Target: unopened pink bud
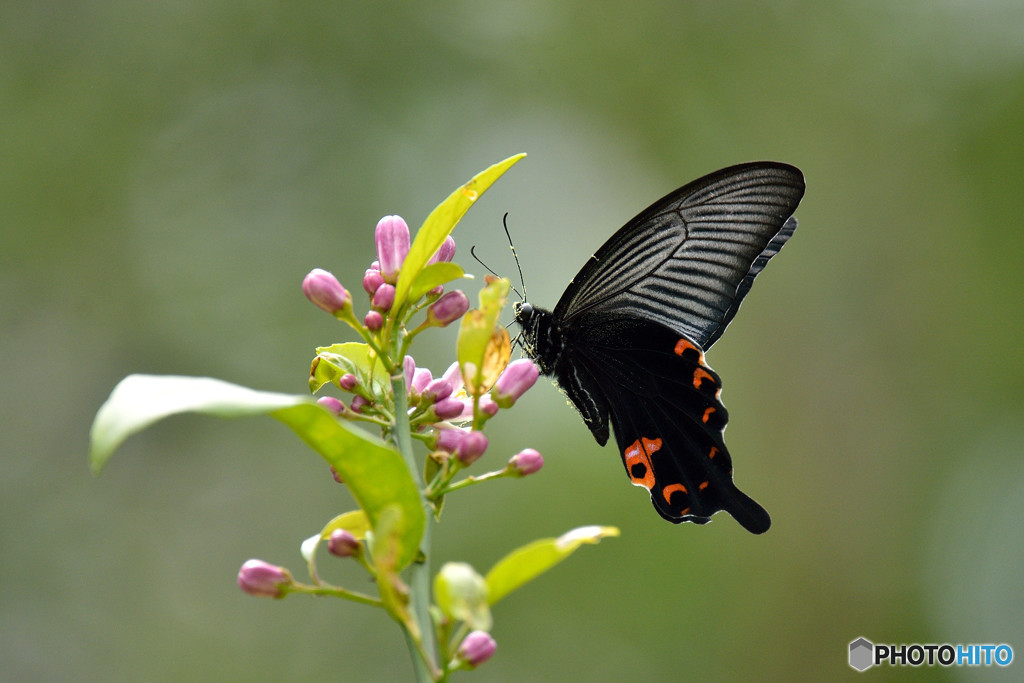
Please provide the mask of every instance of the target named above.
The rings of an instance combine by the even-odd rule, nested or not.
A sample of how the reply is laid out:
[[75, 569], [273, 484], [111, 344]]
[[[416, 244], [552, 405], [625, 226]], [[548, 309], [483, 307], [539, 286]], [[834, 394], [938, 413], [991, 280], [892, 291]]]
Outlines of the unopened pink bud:
[[457, 448], [455, 453], [457, 458], [465, 465], [470, 465], [482, 456], [488, 445], [488, 439], [481, 431], [472, 431], [467, 433]]
[[356, 413], [361, 413], [364, 407], [368, 405], [369, 401], [364, 397], [356, 394], [353, 398], [350, 405], [351, 410]]
[[384, 283], [384, 279], [379, 270], [371, 269], [367, 269], [364, 274], [363, 283], [364, 290], [371, 296], [375, 293], [380, 286]]
[[481, 395], [479, 402], [479, 408], [482, 413], [488, 417], [493, 417], [499, 411], [499, 405], [493, 400], [489, 394]]
[[372, 298], [372, 304], [374, 308], [383, 311], [389, 311], [395, 299], [395, 286], [385, 283], [378, 288]]
[[445, 451], [453, 454], [469, 432], [461, 428], [453, 427], [447, 428], [439, 429], [435, 446], [436, 449]]
[[303, 293], [311, 302], [332, 315], [336, 315], [350, 305], [351, 298], [348, 292], [330, 272], [318, 268], [311, 271], [304, 279], [302, 286]]
[[267, 563], [257, 559], [250, 559], [243, 564], [238, 574], [237, 581], [240, 588], [247, 593], [254, 596], [279, 598], [285, 594], [283, 587], [291, 584], [293, 580], [287, 569]]
[[458, 658], [465, 662], [469, 667], [476, 667], [490, 659], [496, 650], [496, 642], [487, 632], [477, 630], [469, 633], [463, 640], [458, 649]]
[[453, 238], [449, 235], [438, 250], [433, 257], [436, 261], [447, 262], [452, 261], [456, 252], [456, 246]]
[[366, 315], [364, 318], [364, 326], [373, 333], [380, 330], [383, 325], [383, 317], [381, 313], [377, 311], [371, 310]]
[[346, 373], [339, 378], [338, 383], [340, 388], [346, 391], [351, 391], [359, 382], [357, 377], [350, 373]]
[[375, 232], [375, 240], [381, 273], [385, 281], [392, 284], [396, 282], [398, 272], [410, 249], [410, 236], [409, 229], [405, 221], [400, 216], [386, 216], [378, 222]]
[[344, 404], [338, 398], [331, 396], [325, 396], [317, 399], [317, 403], [336, 415], [340, 415], [344, 409]]
[[445, 294], [428, 308], [427, 316], [429, 323], [440, 327], [444, 327], [463, 316], [468, 311], [470, 303], [466, 294], [458, 289]]
[[450, 397], [453, 391], [452, 384], [443, 378], [438, 378], [433, 380], [420, 392], [424, 397], [439, 401]]
[[361, 551], [361, 544], [350, 531], [342, 529], [336, 529], [331, 534], [328, 540], [328, 551], [339, 557], [349, 557], [355, 555]]
[[503, 408], [511, 407], [519, 397], [534, 385], [539, 375], [539, 368], [529, 359], [524, 359], [514, 361], [508, 365], [495, 384], [491, 392], [492, 396], [499, 406]]
[[445, 398], [436, 401], [433, 406], [434, 413], [439, 420], [449, 420], [460, 416], [463, 411], [463, 404], [461, 400], [450, 398]]
[[537, 450], [530, 448], [522, 450], [510, 459], [509, 464], [512, 468], [514, 472], [521, 476], [525, 476], [537, 472], [543, 465], [543, 458]]
[[343, 484], [345, 482], [341, 476], [333, 466], [330, 466], [330, 470], [332, 474], [333, 479], [339, 484]]

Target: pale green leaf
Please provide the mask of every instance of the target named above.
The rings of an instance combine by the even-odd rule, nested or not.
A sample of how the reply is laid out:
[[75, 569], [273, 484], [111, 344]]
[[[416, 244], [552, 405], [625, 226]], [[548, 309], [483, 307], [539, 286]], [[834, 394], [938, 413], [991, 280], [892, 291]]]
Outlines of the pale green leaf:
[[91, 430], [90, 464], [94, 472], [99, 472], [117, 447], [128, 437], [161, 419], [180, 413], [190, 412], [226, 417], [269, 415], [283, 422], [334, 467], [375, 528], [384, 506], [394, 505], [399, 511], [393, 530], [394, 538], [398, 539], [395, 562], [399, 568], [406, 566], [415, 557], [425, 524], [425, 515], [416, 485], [399, 452], [378, 438], [344, 424], [309, 397], [259, 391], [211, 378], [133, 375], [121, 381], [98, 412]]
[[489, 603], [493, 605], [504, 596], [545, 572], [566, 558], [584, 543], [596, 543], [603, 538], [620, 535], [616, 527], [586, 526], [574, 529], [557, 538], [542, 539], [516, 549], [495, 564], [486, 576]]

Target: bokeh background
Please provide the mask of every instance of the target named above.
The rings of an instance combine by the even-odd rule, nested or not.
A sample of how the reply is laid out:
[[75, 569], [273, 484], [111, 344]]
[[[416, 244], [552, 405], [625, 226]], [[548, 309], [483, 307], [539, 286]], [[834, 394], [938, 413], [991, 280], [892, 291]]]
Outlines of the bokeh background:
[[[792, 679], [849, 677], [847, 644], [860, 635], [876, 642], [1009, 643], [1024, 655], [1021, 518], [1024, 514], [1024, 267], [1024, 3], [938, 0], [827, 2], [714, 1], [626, 3], [4, 2], [0, 7], [0, 359], [4, 381], [0, 449], [0, 664], [8, 680], [405, 680], [412, 674], [400, 633], [385, 616], [359, 605], [294, 596], [282, 602], [249, 598], [234, 586], [239, 564], [253, 556], [302, 570], [298, 543], [352, 503], [318, 458], [272, 419], [174, 418], [130, 440], [97, 479], [87, 471], [87, 435], [92, 416], [117, 381], [132, 372], [212, 375], [261, 389], [302, 393], [314, 347], [352, 337], [303, 298], [298, 285], [309, 268], [328, 267], [357, 292], [378, 217], [399, 212], [415, 228], [435, 204], [477, 171], [518, 151], [529, 152], [470, 212], [456, 231], [461, 263], [481, 275], [468, 246], [505, 275], [516, 273], [500, 224], [506, 210], [534, 304], [551, 306], [582, 263], [615, 229], [656, 197], [708, 171], [742, 161], [773, 158], [801, 166], [808, 180], [797, 235], [763, 275], [709, 361], [724, 378], [737, 483], [774, 515], [770, 533], [754, 538], [723, 514], [707, 527], [665, 524], [626, 478], [614, 448], [600, 449], [560, 393], [544, 382], [490, 428], [492, 465], [527, 445], [541, 449], [548, 463], [538, 476], [471, 489], [449, 501], [437, 538], [438, 559], [463, 559], [484, 570], [512, 547], [586, 523], [617, 524], [623, 535], [581, 552], [495, 608], [497, 656], [465, 680]], [[444, 330], [419, 344], [417, 360], [441, 371], [453, 358], [454, 330]], [[953, 679], [1008, 671], [931, 670], [895, 672]]]

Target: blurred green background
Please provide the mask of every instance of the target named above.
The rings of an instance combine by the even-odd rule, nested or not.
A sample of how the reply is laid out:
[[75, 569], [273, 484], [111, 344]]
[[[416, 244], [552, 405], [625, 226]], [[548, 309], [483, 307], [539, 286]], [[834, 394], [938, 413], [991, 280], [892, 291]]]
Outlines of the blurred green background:
[[[276, 421], [177, 417], [129, 441], [98, 479], [89, 475], [86, 456], [90, 419], [119, 378], [133, 372], [211, 375], [262, 389], [302, 393], [314, 347], [352, 337], [303, 298], [298, 285], [311, 267], [329, 268], [357, 293], [378, 217], [399, 212], [415, 228], [438, 201], [483, 167], [521, 150], [530, 153], [475, 206], [457, 230], [458, 260], [478, 274], [469, 246], [504, 274], [515, 275], [500, 221], [507, 211], [534, 304], [550, 307], [586, 258], [622, 223], [665, 192], [716, 168], [747, 160], [775, 159], [799, 165], [808, 179], [797, 235], [762, 277], [709, 361], [724, 379], [737, 483], [774, 516], [770, 533], [754, 538], [723, 514], [707, 527], [665, 524], [626, 478], [615, 448], [600, 449], [561, 395], [544, 381], [490, 428], [492, 465], [527, 445], [543, 451], [547, 465], [536, 477], [475, 488], [450, 500], [437, 539], [439, 559], [465, 559], [484, 571], [511, 547], [585, 523], [617, 524], [623, 536], [589, 548], [496, 606], [497, 656], [465, 680], [787, 679], [852, 677], [846, 645], [860, 635], [876, 642], [1010, 643], [1024, 656], [1021, 519], [1024, 514], [1024, 303], [1024, 3], [939, 0], [762, 3], [735, 1], [596, 3], [6, 2], [0, 5], [0, 200], [3, 393], [0, 480], [0, 664], [9, 680], [404, 680], [412, 674], [400, 633], [383, 615], [358, 605], [295, 596], [282, 602], [249, 598], [234, 586], [238, 566], [252, 556], [302, 570], [298, 543], [352, 503], [318, 459]], [[420, 343], [417, 360], [440, 371], [453, 359], [453, 329]], [[1005, 671], [888, 670], [951, 679]]]

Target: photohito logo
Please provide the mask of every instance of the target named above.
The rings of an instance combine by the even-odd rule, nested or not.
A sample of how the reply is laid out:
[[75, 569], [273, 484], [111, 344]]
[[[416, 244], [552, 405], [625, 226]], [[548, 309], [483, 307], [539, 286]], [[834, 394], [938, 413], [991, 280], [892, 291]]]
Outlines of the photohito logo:
[[849, 644], [849, 665], [858, 671], [862, 672], [873, 666], [884, 664], [892, 666], [930, 666], [939, 665], [944, 667], [957, 666], [1009, 666], [1013, 660], [1013, 648], [1006, 644], [875, 644], [861, 636]]

